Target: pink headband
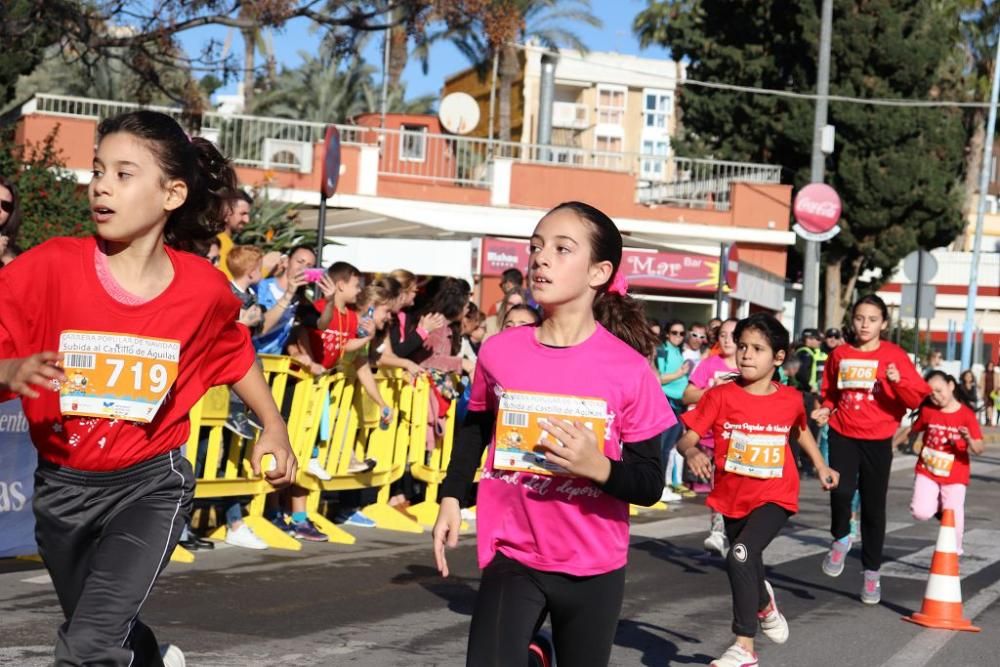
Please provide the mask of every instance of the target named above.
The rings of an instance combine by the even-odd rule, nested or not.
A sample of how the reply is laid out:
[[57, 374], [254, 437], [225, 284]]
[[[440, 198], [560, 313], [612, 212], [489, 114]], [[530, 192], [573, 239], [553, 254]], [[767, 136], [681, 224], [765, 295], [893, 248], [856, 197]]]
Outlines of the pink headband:
[[628, 282], [623, 272], [621, 270], [617, 271], [613, 280], [607, 289], [608, 293], [614, 293], [624, 297], [627, 293], [628, 287]]

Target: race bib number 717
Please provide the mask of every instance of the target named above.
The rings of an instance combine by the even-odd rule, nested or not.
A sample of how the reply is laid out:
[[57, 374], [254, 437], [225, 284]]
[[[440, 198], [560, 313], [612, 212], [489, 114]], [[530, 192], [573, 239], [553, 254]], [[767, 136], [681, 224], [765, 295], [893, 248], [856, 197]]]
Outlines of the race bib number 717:
[[64, 331], [60, 337], [59, 351], [63, 356], [63, 363], [66, 379], [60, 389], [60, 408], [63, 416], [101, 417], [148, 423], [154, 419], [167, 394], [177, 378], [180, 349], [180, 341], [112, 333], [75, 331]]

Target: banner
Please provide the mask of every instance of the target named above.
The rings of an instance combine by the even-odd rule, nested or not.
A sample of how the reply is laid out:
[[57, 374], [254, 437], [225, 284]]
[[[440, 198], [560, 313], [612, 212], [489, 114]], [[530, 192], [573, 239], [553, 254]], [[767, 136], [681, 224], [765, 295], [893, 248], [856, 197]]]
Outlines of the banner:
[[34, 533], [34, 518], [32, 510], [33, 478], [36, 466], [36, 452], [28, 434], [28, 424], [21, 410], [21, 401], [15, 400], [0, 403], [0, 557], [37, 554]]
[[[622, 257], [622, 267], [630, 286], [702, 292], [716, 292], [719, 280], [719, 258], [715, 256], [625, 248]], [[529, 244], [528, 240], [484, 237], [482, 241], [481, 258], [481, 276], [500, 276], [505, 269], [516, 268], [526, 275], [529, 264]]]

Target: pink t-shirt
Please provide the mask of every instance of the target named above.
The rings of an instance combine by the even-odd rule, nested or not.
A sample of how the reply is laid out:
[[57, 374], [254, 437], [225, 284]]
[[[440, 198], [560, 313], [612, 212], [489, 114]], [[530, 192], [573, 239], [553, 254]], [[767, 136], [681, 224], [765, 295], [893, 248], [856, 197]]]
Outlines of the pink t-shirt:
[[[618, 570], [626, 564], [629, 534], [629, 504], [601, 491], [591, 480], [493, 469], [494, 444], [492, 440], [478, 492], [478, 559], [481, 568], [491, 563], [497, 551], [531, 568], [582, 577]], [[481, 348], [468, 409], [497, 413], [499, 397], [509, 390], [601, 399], [608, 405], [604, 454], [615, 460], [622, 459], [622, 442], [639, 442], [660, 434], [676, 421], [650, 364], [636, 351], [599, 325], [586, 341], [570, 348], [549, 348], [536, 341], [537, 326], [511, 328], [489, 338]]]
[[[737, 372], [737, 367], [728, 365], [721, 355], [711, 355], [700, 362], [689, 377], [689, 383], [702, 390], [707, 390], [714, 386], [719, 378]], [[714, 442], [711, 432], [701, 438], [699, 443], [703, 448], [714, 449]], [[695, 407], [690, 405], [689, 410]]]

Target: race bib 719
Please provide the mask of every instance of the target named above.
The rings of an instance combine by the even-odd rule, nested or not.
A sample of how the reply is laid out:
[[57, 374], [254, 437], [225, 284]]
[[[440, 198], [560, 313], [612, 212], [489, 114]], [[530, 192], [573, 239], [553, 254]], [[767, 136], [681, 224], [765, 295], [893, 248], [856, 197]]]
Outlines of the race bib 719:
[[63, 366], [66, 378], [60, 389], [60, 409], [64, 416], [109, 418], [148, 423], [154, 419], [167, 394], [177, 378], [180, 349], [180, 341], [104, 332], [64, 331], [60, 336], [59, 351], [63, 356]]

